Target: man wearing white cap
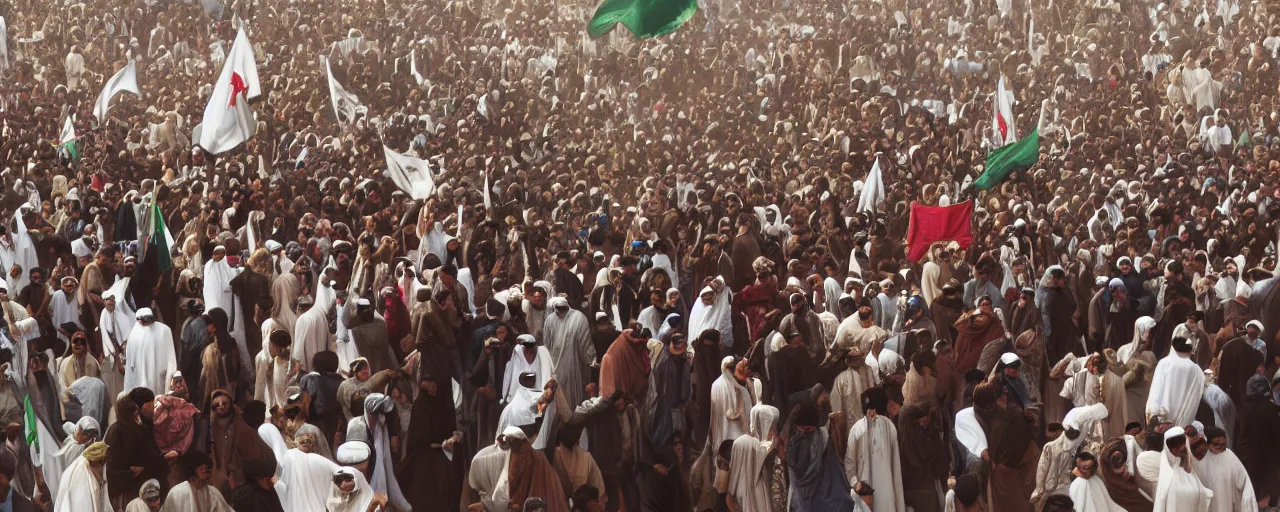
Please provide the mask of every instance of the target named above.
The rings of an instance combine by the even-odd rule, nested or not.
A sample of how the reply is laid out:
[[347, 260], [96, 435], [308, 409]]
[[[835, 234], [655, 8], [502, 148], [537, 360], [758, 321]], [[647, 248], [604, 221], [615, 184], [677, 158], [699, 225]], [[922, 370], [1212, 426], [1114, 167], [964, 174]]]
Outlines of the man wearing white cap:
[[178, 370], [171, 331], [167, 325], [156, 322], [154, 313], [148, 308], [142, 308], [136, 312], [137, 324], [130, 333], [126, 346], [124, 384], [123, 390], [127, 391], [139, 387], [145, 387], [157, 394], [163, 394], [169, 391], [169, 376]]

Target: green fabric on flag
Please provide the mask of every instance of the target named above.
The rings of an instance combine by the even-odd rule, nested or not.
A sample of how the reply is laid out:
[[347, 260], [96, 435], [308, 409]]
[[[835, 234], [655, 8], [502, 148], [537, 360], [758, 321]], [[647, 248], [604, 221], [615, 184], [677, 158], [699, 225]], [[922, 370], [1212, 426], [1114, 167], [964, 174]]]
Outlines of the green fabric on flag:
[[636, 38], [642, 39], [665, 35], [678, 29], [697, 12], [697, 0], [606, 0], [597, 9], [587, 28], [590, 37], [599, 38], [609, 33], [619, 22], [627, 27]]
[[77, 141], [73, 140], [59, 146], [59, 153], [65, 156], [70, 162], [77, 162], [81, 159], [81, 154], [78, 146]]
[[152, 234], [152, 242], [156, 247], [155, 257], [160, 271], [168, 271], [172, 269], [172, 246], [173, 242], [172, 237], [169, 233], [165, 224], [163, 216], [158, 206], [153, 201], [152, 212], [154, 228]]
[[30, 396], [24, 397], [24, 429], [28, 446], [33, 446], [38, 453], [39, 447], [37, 425], [38, 420], [30, 401]]
[[987, 190], [996, 186], [1017, 170], [1025, 169], [1035, 164], [1039, 157], [1039, 138], [1037, 129], [1015, 143], [995, 150], [988, 155], [984, 172], [973, 184], [976, 189]]

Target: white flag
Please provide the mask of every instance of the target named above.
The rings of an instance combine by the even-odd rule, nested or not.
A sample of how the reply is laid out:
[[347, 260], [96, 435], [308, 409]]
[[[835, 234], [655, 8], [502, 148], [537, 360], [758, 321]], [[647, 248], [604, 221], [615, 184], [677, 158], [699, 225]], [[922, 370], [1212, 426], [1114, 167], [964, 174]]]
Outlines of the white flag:
[[994, 142], [993, 147], [999, 148], [1019, 141], [1016, 127], [1015, 118], [1012, 111], [1012, 107], [1015, 100], [1013, 93], [1005, 88], [1005, 77], [1002, 75], [998, 83], [998, 88], [993, 99], [993, 118], [992, 123], [993, 133], [992, 138]]
[[384, 145], [384, 151], [387, 167], [387, 174], [398, 187], [416, 200], [424, 200], [431, 196], [434, 192], [435, 187], [427, 161], [395, 152]]
[[322, 57], [324, 61], [328, 81], [328, 85], [331, 98], [331, 104], [336, 118], [340, 124], [350, 123], [354, 121], [358, 108], [361, 104], [356, 96], [348, 92], [337, 82], [332, 73], [329, 59]]
[[140, 95], [137, 83], [136, 63], [131, 59], [126, 66], [107, 81], [96, 102], [93, 113], [100, 123], [104, 122], [109, 112], [111, 98], [118, 93], [129, 92], [135, 95]]
[[60, 144], [66, 144], [74, 140], [76, 136], [73, 124], [73, 120], [74, 116], [69, 116], [65, 119], [60, 136]]
[[488, 171], [486, 170], [484, 174], [483, 203], [487, 214], [492, 213], [492, 204], [490, 194], [491, 187], [490, 184]]
[[7, 25], [3, 16], [0, 16], [0, 72], [9, 68], [9, 54], [7, 44]]
[[488, 94], [487, 93], [480, 96], [477, 103], [476, 109], [478, 114], [488, 121], [489, 118], [489, 113], [487, 103]]
[[870, 211], [874, 213], [879, 211], [879, 207], [885, 201], [885, 187], [883, 181], [879, 160], [880, 154], [877, 153], [872, 169], [869, 172], [862, 188], [857, 208], [857, 212]]
[[211, 154], [219, 154], [232, 149], [246, 141], [256, 133], [256, 123], [248, 101], [260, 95], [261, 90], [256, 63], [250, 43], [242, 28], [228, 53], [225, 64], [214, 86], [213, 92], [204, 112], [203, 122], [193, 132], [193, 142]]
[[416, 63], [416, 49], [411, 49], [411, 67], [410, 71], [415, 80], [416, 84], [420, 86], [425, 82], [425, 78], [421, 75], [417, 68]]

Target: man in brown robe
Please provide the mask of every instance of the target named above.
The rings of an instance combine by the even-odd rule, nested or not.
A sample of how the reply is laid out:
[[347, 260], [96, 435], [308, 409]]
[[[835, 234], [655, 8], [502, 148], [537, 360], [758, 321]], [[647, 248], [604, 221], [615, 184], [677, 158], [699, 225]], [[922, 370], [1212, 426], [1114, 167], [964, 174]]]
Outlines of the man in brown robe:
[[1035, 472], [1035, 461], [1038, 457], [1031, 448], [1035, 425], [1032, 416], [1010, 402], [999, 383], [982, 383], [974, 391], [974, 409], [986, 435], [989, 449], [982, 456], [990, 465], [991, 476], [988, 483], [988, 498], [991, 504], [990, 512], [1027, 512], [1034, 510], [1029, 499], [1034, 486], [1034, 479], [1028, 477]]
[[[80, 276], [80, 286], [77, 292], [80, 320], [87, 333], [99, 333], [97, 328], [101, 310], [105, 306], [101, 294], [109, 287], [109, 283], [114, 280], [114, 260], [116, 252], [114, 246], [108, 245], [99, 250], [93, 262], [85, 266]], [[99, 336], [95, 334], [91, 339], [90, 347], [95, 355], [102, 355], [102, 342]]]
[[520, 428], [508, 427], [504, 434], [510, 446], [510, 459], [508, 473], [508, 492], [510, 504], [523, 504], [528, 497], [538, 497], [547, 503], [547, 511], [568, 510], [568, 504], [560, 482], [553, 468], [543, 453], [532, 448], [527, 441], [527, 436]]

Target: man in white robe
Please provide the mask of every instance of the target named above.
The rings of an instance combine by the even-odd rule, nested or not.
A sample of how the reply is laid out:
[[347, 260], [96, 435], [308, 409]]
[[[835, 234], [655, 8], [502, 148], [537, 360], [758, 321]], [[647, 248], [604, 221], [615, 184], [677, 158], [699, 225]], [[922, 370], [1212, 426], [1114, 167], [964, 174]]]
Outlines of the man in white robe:
[[841, 413], [845, 416], [847, 425], [853, 425], [863, 418], [863, 412], [860, 404], [862, 392], [879, 384], [878, 367], [873, 367], [866, 364], [865, 355], [856, 350], [850, 350], [844, 357], [847, 368], [836, 377], [830, 396], [832, 412]]
[[127, 285], [129, 279], [122, 279], [101, 295], [105, 304], [99, 319], [99, 328], [102, 338], [103, 357], [100, 364], [101, 378], [106, 385], [108, 400], [112, 400], [123, 391], [123, 380], [125, 365], [125, 345], [136, 323], [134, 313], [130, 310], [127, 301], [117, 299], [124, 297], [124, 288], [121, 284]]
[[857, 315], [852, 315], [844, 319], [837, 330], [833, 346], [854, 349], [864, 354], [871, 353], [872, 345], [888, 338], [889, 332], [875, 323], [872, 313], [873, 309], [871, 299], [864, 297], [857, 300]]
[[1153, 501], [1155, 511], [1164, 512], [1208, 512], [1213, 493], [1204, 486], [1193, 470], [1192, 454], [1187, 446], [1187, 436], [1183, 427], [1173, 426], [1164, 432], [1164, 447], [1161, 453], [1159, 479]]
[[1191, 344], [1186, 338], [1176, 337], [1171, 342], [1172, 352], [1158, 363], [1154, 372], [1145, 410], [1147, 415], [1167, 411], [1166, 419], [1175, 426], [1189, 425], [1194, 418], [1202, 398], [1205, 377], [1203, 371], [1191, 358], [1192, 348]]
[[208, 455], [196, 450], [190, 450], [183, 457], [183, 464], [190, 475], [187, 480], [173, 487], [169, 492], [159, 512], [234, 512], [217, 488], [211, 485], [213, 461]]
[[308, 372], [312, 370], [309, 365], [315, 354], [326, 350], [333, 350], [333, 334], [330, 334], [327, 315], [333, 303], [323, 304], [315, 301], [309, 296], [303, 296], [298, 299], [299, 310], [303, 312], [299, 315], [293, 331], [294, 340], [292, 357], [298, 360]]
[[81, 54], [78, 46], [73, 45], [64, 60], [64, 67], [68, 91], [74, 91], [79, 89], [82, 84], [82, 77], [86, 72], [84, 64], [84, 58]]
[[1101, 477], [1096, 474], [1098, 467], [1098, 461], [1092, 453], [1082, 452], [1075, 459], [1075, 468], [1071, 474], [1076, 477], [1069, 487], [1069, 495], [1075, 507], [1074, 512], [1124, 512], [1124, 509], [1112, 500]]
[[96, 442], [83, 451], [82, 455], [71, 462], [70, 466], [57, 479], [46, 475], [46, 484], [58, 479], [60, 484], [55, 495], [53, 512], [109, 512], [113, 510], [107, 487], [105, 469], [108, 447], [104, 442]]
[[773, 425], [779, 414], [776, 408], [761, 404], [753, 407], [750, 414], [753, 419], [752, 434], [740, 436], [734, 441], [728, 478], [728, 497], [736, 506], [740, 512], [771, 512], [770, 491], [770, 478], [765, 473], [764, 468], [776, 434]]
[[570, 308], [568, 301], [562, 297], [555, 297], [548, 302], [553, 312], [546, 317], [543, 327], [543, 342], [550, 354], [553, 372], [569, 404], [579, 404], [586, 399], [584, 388], [590, 381], [590, 368], [596, 359], [596, 350], [592, 340], [592, 332], [586, 316], [581, 312]]
[[284, 407], [287, 401], [287, 387], [301, 371], [301, 363], [290, 357], [288, 351], [291, 341], [287, 332], [279, 330], [269, 334], [262, 349], [255, 359], [255, 374], [254, 399], [265, 403], [268, 411], [277, 405]]
[[497, 437], [496, 442], [478, 451], [472, 461], [468, 478], [469, 487], [478, 494], [479, 500], [487, 512], [504, 512], [508, 510], [509, 495], [508, 472], [510, 456], [509, 447], [504, 437], [508, 435], [523, 437], [523, 432], [517, 427], [508, 427]]
[[79, 319], [79, 305], [76, 294], [78, 283], [76, 277], [66, 276], [61, 279], [60, 288], [51, 295], [50, 302], [52, 321], [53, 325], [57, 331], [59, 339], [64, 343], [69, 343], [71, 334], [67, 329], [69, 323], [82, 332], [84, 328]]
[[883, 414], [887, 412], [889, 399], [887, 393], [881, 388], [872, 388], [862, 394], [861, 403], [865, 416], [850, 429], [844, 462], [845, 472], [851, 487], [856, 489], [859, 482], [866, 482], [874, 490], [872, 511], [881, 512], [901, 512], [905, 510], [897, 431], [893, 421]]
[[[1046, 497], [1056, 494], [1064, 494], [1068, 492], [1068, 487], [1072, 486], [1072, 472], [1078, 464], [1076, 460], [1076, 453], [1085, 437], [1076, 425], [1064, 425], [1064, 430], [1058, 438], [1045, 444], [1040, 457], [1036, 473], [1036, 486], [1031, 496], [1031, 502], [1041, 508]], [[1093, 466], [1096, 471], [1096, 460]]]
[[1207, 427], [1204, 432], [1205, 439], [1192, 448], [1197, 458], [1193, 467], [1198, 478], [1214, 495], [1209, 512], [1255, 512], [1259, 510], [1258, 503], [1251, 480], [1243, 465], [1236, 455], [1227, 446], [1227, 435], [1225, 430], [1217, 427]]
[[[244, 327], [245, 320], [242, 315], [237, 314], [240, 310], [236, 303], [237, 298], [231, 289], [231, 282], [239, 273], [229, 265], [226, 258], [226, 249], [220, 245], [214, 249], [211, 259], [205, 263], [203, 274], [203, 296], [207, 312], [219, 308], [228, 313], [231, 322], [228, 326], [231, 335], [238, 340], [243, 339]], [[247, 352], [244, 358], [248, 359]]]
[[535, 336], [525, 334], [517, 337], [517, 345], [506, 367], [501, 400], [504, 403], [510, 402], [515, 396], [520, 386], [512, 383], [525, 373], [533, 373], [535, 377], [535, 388], [540, 390], [553, 375], [552, 358], [547, 348], [538, 346]]
[[123, 390], [127, 391], [139, 387], [146, 387], [158, 395], [168, 393], [172, 374], [178, 370], [171, 330], [167, 325], [157, 322], [153, 313], [149, 308], [142, 308], [136, 313], [137, 324], [131, 331], [126, 346], [124, 382]]
[[[49, 495], [58, 496], [61, 482], [60, 475], [74, 464], [91, 444], [99, 438], [102, 430], [97, 420], [91, 417], [83, 417], [75, 424], [68, 422], [63, 424], [63, 429], [66, 433], [66, 438], [62, 442], [62, 447], [55, 451], [48, 449], [42, 451], [40, 461], [36, 461], [40, 466], [49, 490]], [[55, 446], [56, 441], [42, 429], [40, 435], [41, 446]]]
[[741, 383], [747, 379], [744, 363], [743, 366], [743, 381], [739, 381], [738, 362], [733, 356], [728, 356], [721, 360], [722, 375], [713, 382], [711, 387], [710, 424], [710, 446], [717, 447], [726, 440], [732, 441], [749, 432], [749, 412], [755, 404], [755, 399], [750, 389]]

